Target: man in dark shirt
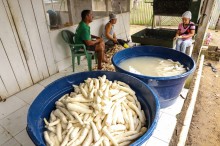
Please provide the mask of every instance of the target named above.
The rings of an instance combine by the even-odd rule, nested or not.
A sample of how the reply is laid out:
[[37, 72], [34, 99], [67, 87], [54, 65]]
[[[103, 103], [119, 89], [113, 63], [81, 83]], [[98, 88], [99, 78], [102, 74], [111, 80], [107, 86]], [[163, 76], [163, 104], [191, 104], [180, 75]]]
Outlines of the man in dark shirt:
[[105, 45], [103, 39], [102, 39], [99, 37], [92, 35], [91, 36], [90, 30], [89, 23], [91, 23], [93, 19], [93, 16], [91, 11], [89, 10], [83, 10], [81, 13], [82, 20], [81, 21], [78, 26], [76, 30], [75, 41], [77, 43], [85, 44], [88, 50], [94, 51], [98, 53], [98, 69], [101, 69], [102, 67], [101, 63], [104, 62], [108, 62], [107, 58], [106, 60], [105, 57], [104, 51], [105, 49]]

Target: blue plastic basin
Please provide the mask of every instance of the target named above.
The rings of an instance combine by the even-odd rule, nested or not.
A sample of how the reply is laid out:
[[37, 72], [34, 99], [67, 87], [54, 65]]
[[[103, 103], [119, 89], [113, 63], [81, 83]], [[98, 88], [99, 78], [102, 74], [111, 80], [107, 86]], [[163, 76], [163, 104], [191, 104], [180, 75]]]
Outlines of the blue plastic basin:
[[[153, 87], [151, 89], [157, 93], [160, 103], [160, 107], [163, 108], [167, 107], [173, 104], [179, 95], [181, 91], [185, 81], [190, 74], [195, 70], [195, 63], [192, 58], [185, 54], [181, 52], [171, 49], [163, 47], [151, 46], [139, 46], [137, 47], [130, 48], [117, 52], [112, 58], [112, 62], [117, 72], [125, 73], [133, 76], [138, 78], [143, 81], [151, 87]], [[136, 74], [125, 70], [120, 67], [119, 66], [120, 63], [128, 59], [135, 57], [144, 57], [142, 56], [147, 56], [158, 57], [167, 59], [171, 59], [174, 61], [178, 61], [182, 64], [189, 69], [187, 72], [180, 75], [165, 77], [157, 77], [141, 75]], [[142, 66], [146, 68], [148, 67], [146, 66]]]
[[159, 110], [160, 108], [158, 99], [156, 94], [143, 82], [136, 78], [126, 74], [116, 72], [100, 71], [95, 71], [91, 72], [83, 72], [70, 75], [62, 78], [55, 81], [49, 85], [39, 94], [31, 105], [28, 112], [27, 123], [27, 131], [30, 138], [31, 138], [35, 145], [40, 146], [44, 146], [46, 145], [43, 137], [43, 133], [45, 124], [44, 125], [43, 117], [48, 119], [51, 112], [55, 107], [55, 102], [62, 96], [67, 93], [70, 93], [73, 89], [72, 84], [78, 85], [82, 82], [89, 77], [91, 78], [95, 78], [99, 76], [106, 75], [108, 79], [112, 81], [116, 80], [124, 82], [128, 84], [136, 93], [137, 97], [140, 102], [141, 106], [145, 113], [147, 120], [147, 125], [148, 131], [144, 135], [134, 142], [131, 146], [135, 146], [140, 145], [146, 141], [152, 134], [156, 126], [158, 120], [159, 114]]

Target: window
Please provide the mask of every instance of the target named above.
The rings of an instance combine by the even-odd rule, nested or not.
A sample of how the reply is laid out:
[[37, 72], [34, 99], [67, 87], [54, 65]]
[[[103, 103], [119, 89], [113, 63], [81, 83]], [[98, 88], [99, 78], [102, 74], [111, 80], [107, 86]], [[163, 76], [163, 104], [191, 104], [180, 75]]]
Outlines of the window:
[[129, 12], [130, 10], [130, 0], [112, 0], [112, 9], [113, 13], [117, 13], [116, 14], [123, 12]]
[[45, 8], [45, 9], [47, 13], [47, 19], [48, 25], [49, 25], [51, 29], [61, 28], [67, 26], [69, 26], [73, 24], [72, 20], [71, 9], [71, 5], [70, 0], [44, 0]]
[[97, 18], [104, 17], [109, 15], [109, 13], [113, 13], [118, 14], [122, 12], [128, 12], [130, 9], [130, 0], [92, 0], [92, 10], [94, 14], [95, 18]]
[[45, 8], [45, 9], [47, 16], [48, 25], [49, 25], [51, 29], [57, 29], [62, 28], [66, 26], [70, 26], [74, 24], [78, 24], [81, 20], [81, 11], [85, 9], [89, 9], [93, 11], [94, 17], [94, 19], [101, 18], [109, 16], [110, 13], [113, 13], [118, 14], [122, 12], [126, 12], [130, 11], [130, 0], [44, 0]]

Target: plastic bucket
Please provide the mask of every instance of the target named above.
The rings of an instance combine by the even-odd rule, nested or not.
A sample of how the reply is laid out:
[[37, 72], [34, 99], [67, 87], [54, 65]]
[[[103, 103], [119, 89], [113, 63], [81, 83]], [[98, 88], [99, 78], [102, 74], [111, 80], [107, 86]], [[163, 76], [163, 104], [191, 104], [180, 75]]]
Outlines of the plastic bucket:
[[[152, 90], [156, 93], [157, 93], [160, 103], [161, 108], [164, 108], [169, 106], [173, 104], [179, 95], [183, 87], [184, 83], [187, 78], [195, 69], [195, 63], [192, 58], [185, 54], [181, 52], [171, 49], [163, 47], [151, 46], [139, 46], [137, 47], [136, 47], [125, 49], [116, 53], [112, 58], [112, 62], [117, 72], [125, 73], [133, 76], [138, 78], [150, 86]], [[175, 76], [163, 77], [157, 77], [141, 75], [135, 74], [127, 71], [118, 66], [120, 65], [119, 64], [127, 59], [129, 59], [135, 57], [140, 57], [143, 56], [147, 56], [158, 57], [167, 59], [171, 59], [174, 61], [178, 61], [185, 66], [188, 70], [187, 72], [180, 75]]]
[[112, 81], [116, 80], [121, 81], [126, 83], [134, 90], [143, 110], [144, 110], [147, 120], [147, 127], [148, 129], [146, 133], [134, 142], [131, 146], [141, 145], [143, 143], [151, 136], [155, 128], [158, 121], [159, 113], [160, 108], [158, 99], [156, 94], [143, 82], [136, 78], [126, 74], [116, 72], [100, 71], [95, 71], [91, 72], [83, 72], [70, 75], [62, 78], [55, 81], [49, 85], [39, 94], [31, 105], [28, 112], [27, 123], [27, 131], [30, 138], [31, 138], [35, 145], [40, 146], [44, 146], [46, 145], [43, 137], [43, 133], [45, 124], [44, 125], [43, 117], [48, 119], [51, 112], [55, 107], [55, 103], [59, 98], [65, 94], [70, 93], [73, 89], [72, 84], [78, 85], [83, 82], [89, 77], [92, 78], [96, 78], [99, 76], [106, 75], [108, 79]]

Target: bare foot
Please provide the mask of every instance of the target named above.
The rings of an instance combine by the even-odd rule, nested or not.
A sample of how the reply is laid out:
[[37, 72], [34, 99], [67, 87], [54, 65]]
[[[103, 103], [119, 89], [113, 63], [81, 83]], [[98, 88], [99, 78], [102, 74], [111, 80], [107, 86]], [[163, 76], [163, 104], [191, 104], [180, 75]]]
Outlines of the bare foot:
[[102, 69], [102, 65], [101, 68], [99, 65], [97, 69], [100, 70]]

